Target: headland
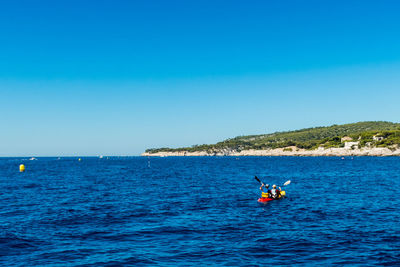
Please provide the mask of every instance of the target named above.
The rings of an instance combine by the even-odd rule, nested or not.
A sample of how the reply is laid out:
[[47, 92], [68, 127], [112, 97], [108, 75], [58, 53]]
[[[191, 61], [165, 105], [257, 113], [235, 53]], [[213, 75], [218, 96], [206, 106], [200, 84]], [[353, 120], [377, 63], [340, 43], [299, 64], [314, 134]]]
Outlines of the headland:
[[240, 136], [214, 144], [206, 145], [196, 145], [191, 147], [177, 148], [162, 148], [148, 149], [141, 156], [157, 156], [161, 157], [172, 156], [400, 156], [400, 123], [387, 122], [381, 121], [371, 121], [367, 122], [362, 122], [324, 127], [308, 128], [300, 130], [259, 135]]

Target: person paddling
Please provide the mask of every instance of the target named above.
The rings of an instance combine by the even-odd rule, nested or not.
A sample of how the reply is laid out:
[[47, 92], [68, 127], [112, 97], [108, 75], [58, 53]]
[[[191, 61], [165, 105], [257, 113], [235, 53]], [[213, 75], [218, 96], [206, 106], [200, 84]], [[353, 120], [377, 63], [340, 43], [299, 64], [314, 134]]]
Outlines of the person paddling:
[[279, 186], [279, 189], [276, 189], [276, 185], [273, 185], [272, 188], [272, 190], [269, 190], [270, 196], [275, 199], [280, 198], [281, 196], [281, 192], [280, 194], [281, 189]]
[[[266, 184], [262, 183], [260, 187], [260, 189], [262, 192], [262, 197], [270, 197], [271, 195], [271, 190], [269, 190], [269, 184]], [[264, 192], [263, 190], [264, 186], [266, 191], [267, 189], [267, 192]]]

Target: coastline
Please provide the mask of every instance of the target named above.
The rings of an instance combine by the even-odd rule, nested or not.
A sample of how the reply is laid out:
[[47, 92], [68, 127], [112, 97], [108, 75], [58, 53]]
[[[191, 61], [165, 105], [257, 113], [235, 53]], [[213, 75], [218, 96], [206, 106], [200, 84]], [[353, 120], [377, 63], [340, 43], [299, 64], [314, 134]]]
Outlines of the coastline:
[[[374, 148], [357, 148], [353, 149], [349, 148], [331, 148], [325, 149], [320, 147], [320, 148], [313, 150], [309, 150], [301, 149], [294, 147], [290, 147], [288, 148], [282, 148], [262, 150], [244, 150], [240, 151], [232, 150], [223, 150], [212, 152], [201, 151], [191, 152], [184, 151], [164, 152], [150, 153], [146, 152], [141, 154], [141, 156], [166, 157], [173, 156], [376, 156], [380, 157], [389, 156], [400, 156], [400, 148], [395, 149], [372, 147]], [[293, 151], [288, 151], [291, 149]]]

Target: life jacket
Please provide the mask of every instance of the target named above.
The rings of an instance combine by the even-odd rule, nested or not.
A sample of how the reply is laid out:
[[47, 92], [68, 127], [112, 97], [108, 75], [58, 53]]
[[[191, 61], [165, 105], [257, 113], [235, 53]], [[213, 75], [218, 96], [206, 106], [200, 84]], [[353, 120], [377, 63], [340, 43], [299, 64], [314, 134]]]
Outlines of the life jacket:
[[265, 198], [271, 197], [271, 190], [268, 189], [267, 192], [262, 192], [262, 197], [267, 197]]

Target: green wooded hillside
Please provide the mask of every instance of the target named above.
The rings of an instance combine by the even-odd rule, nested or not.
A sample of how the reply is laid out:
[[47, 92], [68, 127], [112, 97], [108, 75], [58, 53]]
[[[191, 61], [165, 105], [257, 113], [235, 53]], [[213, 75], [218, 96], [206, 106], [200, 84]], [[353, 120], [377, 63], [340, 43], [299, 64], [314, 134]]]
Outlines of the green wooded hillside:
[[[195, 145], [191, 147], [177, 148], [159, 148], [147, 149], [146, 152], [151, 153], [172, 151], [186, 151], [190, 152], [199, 151], [205, 151], [212, 152], [226, 149], [239, 151], [247, 149], [257, 149], [282, 148], [292, 146], [299, 148], [310, 149], [315, 149], [321, 146], [326, 148], [333, 147], [341, 147], [345, 145], [340, 139], [346, 136], [350, 137], [355, 141], [359, 142], [358, 147], [370, 146], [385, 147], [392, 147], [400, 144], [400, 123], [396, 123], [381, 121], [368, 121], [341, 125], [334, 125], [326, 127], [320, 127], [310, 128], [293, 131], [271, 133], [271, 134], [256, 135], [240, 136], [222, 141], [215, 144], [205, 145]], [[379, 138], [373, 138], [374, 136]]]

